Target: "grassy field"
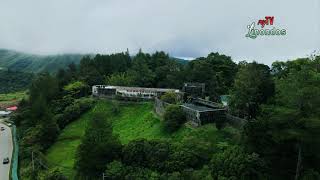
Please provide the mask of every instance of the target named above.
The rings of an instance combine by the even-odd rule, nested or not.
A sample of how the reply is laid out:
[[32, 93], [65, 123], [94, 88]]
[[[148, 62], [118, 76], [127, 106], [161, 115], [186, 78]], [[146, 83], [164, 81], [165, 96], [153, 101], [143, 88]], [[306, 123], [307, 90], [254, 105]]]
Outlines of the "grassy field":
[[22, 91], [24, 92], [18, 92], [6, 94], [0, 94], [0, 109], [3, 108], [14, 105], [17, 105], [19, 101], [26, 97], [26, 92]]
[[207, 146], [212, 147], [222, 143], [232, 143], [237, 140], [238, 135], [238, 131], [232, 128], [225, 128], [224, 130], [218, 131], [212, 123], [198, 128], [194, 128], [188, 125], [183, 126], [180, 130], [172, 134], [169, 134], [163, 131], [162, 123], [157, 116], [154, 115], [153, 111], [153, 104], [152, 102], [137, 104], [132, 103], [130, 104], [120, 104], [120, 112], [116, 116], [111, 112], [112, 104], [110, 101], [99, 101], [95, 107], [92, 110], [85, 114], [78, 120], [72, 123], [65, 128], [60, 135], [57, 141], [47, 152], [46, 156], [50, 166], [59, 166], [62, 172], [72, 180], [74, 173], [73, 169], [76, 149], [81, 142], [81, 138], [84, 134], [87, 123], [94, 112], [104, 113], [106, 118], [112, 121], [113, 125], [114, 133], [119, 135], [121, 141], [124, 145], [132, 140], [141, 138], [150, 139], [166, 139], [175, 142], [183, 142], [193, 139], [200, 143], [206, 144]]

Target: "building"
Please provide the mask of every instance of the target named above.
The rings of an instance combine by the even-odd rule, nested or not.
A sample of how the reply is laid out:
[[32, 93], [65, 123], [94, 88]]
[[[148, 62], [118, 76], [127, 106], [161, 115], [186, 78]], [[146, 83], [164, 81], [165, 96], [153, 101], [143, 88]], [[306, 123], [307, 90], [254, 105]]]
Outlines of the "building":
[[9, 116], [11, 113], [10, 111], [0, 111], [0, 118], [4, 118]]
[[185, 94], [186, 96], [197, 97], [204, 97], [205, 93], [205, 83], [184, 83], [184, 85], [182, 89], [182, 90]]
[[181, 107], [183, 110], [186, 116], [187, 121], [191, 122], [192, 124], [196, 126], [200, 126], [209, 123], [213, 123], [220, 118], [225, 118], [226, 110], [227, 109], [219, 108], [214, 108], [202, 105], [199, 105], [191, 103], [184, 103]]
[[98, 97], [113, 97], [117, 96], [131, 98], [129, 97], [135, 98], [150, 99], [154, 99], [155, 97], [159, 97], [165, 93], [169, 92], [180, 93], [180, 90], [176, 89], [153, 88], [133, 87], [117, 86], [101, 85], [96, 85], [92, 87], [92, 95]]

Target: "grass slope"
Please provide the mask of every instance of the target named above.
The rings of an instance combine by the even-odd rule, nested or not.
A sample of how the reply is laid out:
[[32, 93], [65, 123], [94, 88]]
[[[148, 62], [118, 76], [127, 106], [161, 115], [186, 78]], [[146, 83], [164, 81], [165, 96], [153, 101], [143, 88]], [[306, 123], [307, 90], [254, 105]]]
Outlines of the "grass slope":
[[204, 144], [205, 146], [214, 147], [221, 143], [233, 143], [238, 136], [238, 132], [232, 128], [228, 128], [218, 131], [212, 123], [198, 128], [194, 128], [186, 125], [176, 132], [172, 134], [169, 134], [163, 131], [162, 122], [153, 113], [153, 104], [152, 102], [137, 104], [133, 103], [120, 105], [120, 113], [116, 115], [112, 114], [111, 110], [112, 106], [112, 102], [103, 101], [99, 101], [93, 109], [84, 115], [78, 120], [72, 123], [65, 128], [60, 135], [57, 141], [48, 151], [46, 155], [49, 165], [61, 167], [61, 171], [71, 179], [74, 175], [74, 171], [73, 169], [76, 149], [80, 143], [81, 138], [84, 134], [86, 125], [93, 113], [97, 112], [104, 113], [106, 118], [112, 121], [113, 125], [114, 133], [119, 135], [121, 141], [124, 145], [132, 140], [141, 138], [150, 139], [167, 139], [173, 142], [186, 142], [192, 139]]

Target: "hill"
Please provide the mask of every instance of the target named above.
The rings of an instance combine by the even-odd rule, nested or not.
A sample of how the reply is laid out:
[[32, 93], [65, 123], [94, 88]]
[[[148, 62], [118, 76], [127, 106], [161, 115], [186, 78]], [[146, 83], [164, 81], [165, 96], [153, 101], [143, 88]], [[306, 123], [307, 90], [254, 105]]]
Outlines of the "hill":
[[99, 101], [93, 109], [84, 115], [78, 120], [72, 123], [65, 128], [59, 136], [57, 141], [47, 152], [46, 156], [49, 166], [54, 167], [59, 167], [61, 171], [71, 179], [74, 174], [74, 168], [73, 170], [76, 150], [81, 141], [82, 136], [84, 135], [85, 129], [87, 123], [95, 112], [104, 113], [107, 118], [112, 121], [114, 133], [118, 135], [122, 143], [126, 144], [130, 141], [141, 138], [150, 139], [166, 139], [174, 143], [177, 142], [187, 142], [193, 139], [196, 139], [198, 143], [202, 143], [205, 147], [209, 147], [210, 151], [214, 151], [220, 144], [231, 143], [232, 144], [236, 142], [238, 137], [238, 131], [232, 128], [228, 128], [218, 131], [212, 123], [198, 128], [193, 128], [187, 125], [183, 127], [178, 131], [172, 134], [169, 134], [163, 131], [160, 119], [153, 114], [153, 104], [149, 102], [147, 103], [137, 104], [133, 103], [120, 105], [120, 113], [116, 115], [112, 114], [111, 107], [112, 109], [112, 103], [107, 101]]
[[[17, 71], [37, 73], [42, 72], [46, 72], [53, 73], [57, 71], [58, 69], [67, 67], [71, 63], [79, 64], [81, 58], [86, 54], [72, 54], [50, 55], [37, 55], [25, 53], [9, 50], [4, 49], [0, 49], [0, 69], [9, 69], [12, 71]], [[172, 58], [176, 61], [182, 64], [188, 63], [188, 61], [180, 58]]]
[[31, 82], [34, 75], [30, 73], [22, 72], [17, 72], [2, 70], [0, 70], [0, 94], [3, 93], [7, 93], [19, 91], [23, 91], [27, 89]]
[[51, 55], [36, 55], [19, 52], [10, 50], [0, 49], [0, 68], [3, 69], [9, 69], [12, 71], [33, 72], [34, 73], [44, 72], [48, 72], [52, 73], [57, 71], [58, 69], [67, 67], [67, 65], [73, 62], [74, 63], [78, 64], [83, 56], [84, 55], [76, 54]]

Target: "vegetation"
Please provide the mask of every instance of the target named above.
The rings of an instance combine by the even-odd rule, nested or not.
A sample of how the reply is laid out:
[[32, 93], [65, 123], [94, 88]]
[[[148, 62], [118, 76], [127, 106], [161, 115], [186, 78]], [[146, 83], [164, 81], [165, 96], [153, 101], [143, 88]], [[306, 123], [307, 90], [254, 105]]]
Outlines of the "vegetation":
[[169, 132], [173, 132], [179, 129], [184, 122], [185, 124], [186, 119], [185, 115], [183, 111], [180, 107], [181, 106], [175, 105], [169, 105], [166, 109], [164, 115], [164, 124], [165, 130]]
[[56, 142], [47, 152], [46, 158], [49, 165], [60, 167], [60, 171], [69, 178], [75, 175], [73, 168], [75, 161], [75, 152], [80, 143], [85, 131], [87, 124], [94, 115], [102, 113], [104, 117], [109, 118], [104, 120], [108, 121], [112, 121], [113, 127], [113, 133], [119, 137], [119, 139], [123, 145], [127, 144], [135, 140], [141, 139], [154, 140], [168, 140], [173, 143], [178, 143], [182, 142], [187, 145], [191, 142], [197, 142], [200, 150], [208, 148], [210, 152], [214, 152], [216, 148], [222, 144], [236, 143], [239, 139], [239, 134], [237, 130], [231, 128], [227, 128], [220, 131], [217, 130], [214, 125], [208, 125], [200, 127], [196, 129], [188, 126], [182, 126], [177, 132], [169, 133], [163, 130], [164, 124], [156, 117], [154, 115], [152, 111], [153, 106], [152, 103], [147, 103], [137, 104], [133, 103], [125, 104], [119, 104], [120, 108], [119, 114], [115, 115], [112, 113], [113, 103], [109, 101], [99, 101], [93, 109], [84, 115], [78, 120], [71, 123], [62, 131]]
[[90, 177], [98, 177], [105, 168], [105, 165], [110, 162], [119, 157], [122, 148], [120, 142], [117, 137], [118, 136], [113, 135], [112, 130], [112, 126], [110, 121], [106, 120], [106, 117], [102, 114], [96, 113], [89, 122], [89, 124], [82, 139], [81, 143], [78, 147], [76, 157], [77, 157], [75, 167], [77, 171], [77, 179], [90, 179]]
[[24, 91], [27, 89], [31, 82], [34, 75], [29, 73], [20, 72], [16, 72], [9, 70], [1, 70], [0, 68], [0, 85], [1, 83], [0, 90], [0, 94], [17, 92], [18, 91]]
[[178, 97], [176, 93], [172, 92], [168, 92], [166, 93], [160, 97], [161, 100], [165, 102], [170, 104], [174, 104], [178, 103]]
[[27, 98], [26, 92], [14, 92], [16, 93], [0, 94], [0, 109], [15, 105], [17, 105], [22, 99]]
[[83, 56], [83, 55], [76, 54], [56, 55], [45, 56], [28, 54], [19, 52], [2, 49], [0, 49], [0, 67], [16, 72], [18, 71], [20, 72], [39, 73], [46, 72], [53, 73], [57, 72], [60, 68], [64, 68], [68, 66], [68, 65], [72, 63], [79, 64], [80, 61]]
[[271, 76], [269, 67], [265, 65], [256, 63], [257, 62], [249, 63], [244, 62], [240, 64], [239, 72], [235, 78], [235, 83], [231, 95], [230, 106], [232, 107], [233, 113], [238, 115], [240, 117], [244, 117], [248, 119], [252, 119], [256, 117], [259, 113], [259, 106], [264, 103], [274, 95], [274, 83]]
[[[206, 57], [199, 58], [186, 64], [178, 63], [166, 53], [160, 52], [151, 54], [140, 52], [135, 56], [130, 56], [128, 52], [109, 55], [84, 56], [79, 65], [71, 64], [66, 69], [60, 69], [56, 75], [38, 74], [29, 87], [29, 98], [21, 101], [19, 110], [13, 118], [18, 127], [21, 138], [20, 144], [21, 176], [36, 179], [55, 177], [63, 178], [59, 172], [71, 179], [75, 177], [79, 179], [83, 178], [98, 179], [103, 172], [111, 179], [265, 179], [297, 179], [318, 178], [320, 170], [319, 144], [320, 134], [320, 108], [320, 72], [319, 68], [320, 57], [306, 58], [285, 62], [275, 62], [270, 68], [263, 64], [242, 62], [235, 64], [230, 57], [217, 53], [211, 53]], [[163, 122], [152, 113], [152, 103], [142, 102], [137, 103], [102, 101], [95, 102], [90, 98], [83, 98], [90, 94], [89, 86], [106, 82], [114, 84], [150, 87], [179, 88], [183, 82], [197, 82], [206, 84], [206, 97], [212, 100], [218, 100], [221, 94], [230, 94], [230, 113], [247, 119], [248, 123], [239, 131], [229, 127], [218, 126], [220, 131], [211, 124], [195, 128], [183, 124], [183, 114], [176, 105], [169, 106]], [[30, 168], [30, 158], [33, 151], [37, 161], [35, 171]], [[171, 96], [167, 95], [163, 97], [168, 102], [174, 102]], [[58, 172], [50, 168], [58, 167]]]

